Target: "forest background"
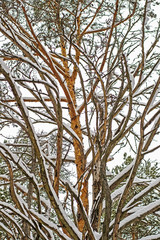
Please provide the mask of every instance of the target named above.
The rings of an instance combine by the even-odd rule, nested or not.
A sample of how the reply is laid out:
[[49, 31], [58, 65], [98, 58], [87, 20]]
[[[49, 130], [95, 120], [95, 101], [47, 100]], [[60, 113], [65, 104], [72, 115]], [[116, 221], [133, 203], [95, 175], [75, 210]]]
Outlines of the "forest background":
[[[158, 163], [159, 159], [160, 93], [160, 43], [160, 22], [157, 15], [160, 2], [153, 0], [125, 1], [73, 0], [43, 0], [39, 1], [33, 0], [0, 0], [0, 28], [1, 38], [0, 61], [0, 128], [1, 134], [0, 153], [0, 239], [27, 239], [99, 240], [136, 239], [143, 240], [160, 239], [159, 223], [160, 207], [160, 171]], [[112, 168], [114, 160], [114, 165], [124, 164]]]

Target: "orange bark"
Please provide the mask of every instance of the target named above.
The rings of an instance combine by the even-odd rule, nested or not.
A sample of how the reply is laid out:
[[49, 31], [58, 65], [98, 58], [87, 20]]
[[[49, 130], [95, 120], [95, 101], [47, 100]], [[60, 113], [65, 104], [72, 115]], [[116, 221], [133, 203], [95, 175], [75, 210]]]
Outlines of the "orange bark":
[[[77, 181], [79, 181], [78, 186], [78, 191], [80, 192], [80, 196], [84, 207], [87, 213], [88, 211], [88, 181], [86, 180], [81, 179], [84, 173], [86, 165], [86, 161], [84, 155], [84, 153], [79, 142], [74, 138], [73, 140], [73, 144], [75, 153], [75, 162], [77, 170]], [[67, 77], [65, 79], [72, 101], [75, 109], [76, 107], [76, 102], [75, 85], [75, 81], [78, 73], [76, 68], [75, 66], [71, 77], [69, 77], [69, 71], [68, 62], [64, 59], [62, 59], [63, 65], [65, 69], [65, 73]], [[71, 103], [69, 101], [68, 103], [69, 111], [71, 122], [71, 126], [72, 130], [76, 133], [82, 143], [83, 141], [81, 127], [80, 120], [80, 116], [76, 114]], [[81, 232], [84, 230], [85, 223], [78, 207], [78, 227]], [[80, 46], [80, 15], [76, 18], [77, 24], [77, 45]], [[65, 42], [63, 38], [64, 37], [60, 37], [61, 47], [61, 52], [64, 57], [66, 57], [67, 56], [66, 51]], [[75, 59], [78, 65], [79, 62], [80, 52], [80, 51], [76, 49], [76, 54]]]
[[[76, 106], [75, 83], [76, 78], [78, 72], [75, 66], [73, 71], [72, 76], [69, 76], [69, 69], [67, 60], [62, 58], [63, 67], [52, 57], [48, 54], [39, 40], [36, 35], [29, 20], [24, 7], [22, 6], [23, 11], [27, 22], [31, 32], [32, 37], [29, 34], [26, 36], [30, 37], [36, 42], [36, 46], [41, 51], [36, 53], [49, 65], [52, 71], [54, 76], [59, 82], [64, 92], [66, 97], [65, 101], [68, 102], [69, 112], [71, 120], [71, 127], [83, 143], [82, 134], [80, 121], [80, 117], [75, 110]], [[79, 181], [78, 185], [78, 189], [80, 193], [81, 199], [86, 212], [88, 212], [88, 184], [87, 180], [81, 179], [86, 167], [86, 162], [83, 151], [79, 142], [75, 139], [73, 139], [73, 142], [75, 154], [75, 161], [77, 169], [77, 181]], [[80, 231], [83, 231], [85, 223], [78, 208], [78, 226]], [[57, 4], [55, 8], [57, 12], [57, 24], [59, 33], [63, 33], [61, 26], [61, 20], [59, 14], [59, 5]], [[61, 50], [62, 56], [67, 57], [66, 50], [65, 41], [62, 36], [60, 36]], [[76, 20], [77, 22], [77, 45], [80, 46], [80, 13]], [[76, 48], [76, 54], [75, 59], [78, 65], [79, 62], [80, 51]], [[66, 87], [59, 73], [62, 74], [67, 84], [67, 89]], [[58, 170], [57, 175], [60, 171], [60, 166], [57, 167]], [[43, 52], [42, 56], [41, 57], [40, 52]], [[50, 101], [50, 99], [45, 99], [46, 101]], [[56, 186], [58, 186], [56, 180], [55, 182]], [[45, 55], [46, 59], [43, 58], [43, 55]], [[31, 101], [26, 99], [25, 101]], [[78, 2], [83, 2], [82, 0]]]
[[[80, 180], [82, 176], [84, 173], [86, 165], [86, 161], [84, 155], [84, 153], [81, 147], [79, 142], [75, 139], [74, 138], [73, 142], [75, 154], [75, 162], [77, 170], [77, 179], [79, 182], [78, 185], [78, 190], [81, 194], [81, 199], [86, 212], [88, 212], [88, 182], [87, 180], [83, 180], [79, 181]], [[82, 134], [80, 122], [79, 115], [74, 116], [72, 111], [70, 111], [71, 123], [71, 127], [80, 139], [82, 143]], [[78, 209], [78, 226], [80, 231], [82, 232], [85, 224], [82, 216], [81, 215], [79, 208]], [[73, 99], [75, 99], [75, 93], [73, 91], [70, 93]], [[76, 104], [76, 100], [75, 100], [75, 104]]]

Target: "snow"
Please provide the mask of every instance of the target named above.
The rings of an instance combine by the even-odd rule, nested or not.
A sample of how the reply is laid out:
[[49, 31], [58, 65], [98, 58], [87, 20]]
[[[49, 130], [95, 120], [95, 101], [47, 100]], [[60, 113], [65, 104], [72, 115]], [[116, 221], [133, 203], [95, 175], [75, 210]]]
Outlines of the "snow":
[[23, 2], [20, 0], [18, 1], [20, 2], [22, 7], [25, 7]]
[[[160, 121], [160, 113], [159, 113], [154, 120], [154, 122], [150, 132], [151, 134], [148, 134], [145, 139], [144, 142], [144, 150], [145, 148], [146, 143], [147, 145], [148, 140], [150, 140], [150, 135], [151, 137], [152, 132], [153, 131], [157, 128], [155, 127], [158, 126], [158, 122]], [[145, 152], [144, 151], [144, 153], [145, 153]]]
[[5, 113], [4, 113], [6, 118], [9, 120], [10, 120], [15, 123], [16, 123], [22, 127], [24, 127], [24, 122], [18, 118], [13, 114], [10, 112], [9, 114]]
[[[42, 67], [37, 62], [35, 63], [28, 58], [21, 55], [13, 55], [16, 57], [22, 60], [22, 61], [27, 63], [34, 67], [36, 70], [42, 73], [50, 79], [56, 88], [55, 90], [55, 92], [57, 88], [57, 84], [56, 82], [50, 73], [48, 73], [49, 69], [45, 70], [44, 67], [42, 70]], [[44, 79], [47, 81], [47, 78]]]
[[135, 81], [134, 76], [131, 72], [131, 70], [128, 64], [128, 62], [129, 62], [127, 57], [124, 53], [126, 61], [126, 66], [129, 76], [129, 81], [130, 79], [132, 89], [133, 89], [135, 85]]
[[11, 39], [12, 37], [12, 36], [9, 30], [7, 29], [0, 23], [0, 26], [1, 32], [5, 34], [6, 35], [7, 34]]
[[[150, 110], [154, 109], [155, 107], [160, 105], [160, 100], [158, 101], [154, 104], [153, 104], [151, 108], [150, 106]], [[149, 112], [149, 111], [148, 110], [148, 112]]]
[[20, 210], [14, 207], [10, 204], [2, 201], [0, 201], [0, 206], [2, 206], [4, 210], [4, 208], [5, 208], [9, 209], [17, 215], [19, 216], [26, 221], [30, 223], [29, 224], [33, 227], [34, 227], [34, 225], [31, 220], [27, 217], [21, 212], [19, 211]]
[[[99, 191], [99, 192], [96, 197], [93, 204], [92, 208], [92, 212], [95, 210], [93, 209], [96, 209], [98, 205], [100, 200], [101, 200], [101, 197], [102, 191]], [[91, 214], [92, 214], [93, 213], [91, 213]]]
[[156, 201], [151, 203], [146, 206], [141, 206], [141, 207], [137, 209], [137, 211], [132, 214], [124, 219], [120, 222], [119, 229], [120, 229], [125, 226], [129, 224], [136, 219], [139, 218], [143, 217], [149, 213], [155, 211], [160, 208], [160, 200], [158, 200]]
[[122, 177], [124, 177], [122, 176], [129, 172], [132, 168], [134, 164], [134, 161], [130, 164], [118, 174], [109, 182], [109, 187], [110, 187]]
[[80, 1], [78, 7], [77, 12], [77, 16], [78, 18], [81, 12], [82, 3]]
[[77, 139], [80, 144], [81, 144], [81, 140], [80, 139], [78, 136], [68, 124], [64, 123], [63, 122], [64, 129], [73, 137]]
[[[75, 162], [75, 157], [71, 156], [67, 156], [67, 157], [64, 155], [62, 155], [62, 161], [73, 163]], [[54, 159], [55, 161], [57, 157], [58, 156], [54, 154], [52, 155], [45, 156], [47, 157], [48, 160], [48, 158], [53, 161]], [[52, 163], [53, 165], [53, 162]]]
[[[18, 189], [24, 193], [28, 193], [28, 189], [20, 184], [21, 183], [16, 182], [15, 185]], [[44, 197], [40, 196], [40, 200], [43, 206], [44, 205], [46, 207], [48, 207], [50, 205], [50, 201], [45, 199]], [[32, 197], [34, 198], [32, 199], [37, 199], [37, 196], [34, 192]]]
[[154, 213], [157, 214], [160, 218], [160, 211], [158, 211], [156, 212]]
[[52, 230], [48, 229], [46, 230], [49, 232], [50, 236], [50, 240], [55, 240], [55, 238], [54, 238]]
[[160, 239], [160, 234], [156, 234], [158, 235], [152, 235], [140, 238], [139, 240], [147, 240]]
[[120, 195], [121, 195], [124, 190], [125, 186], [123, 186], [119, 188], [114, 191], [111, 195], [111, 199], [113, 200]]
[[70, 238], [61, 231], [60, 230], [57, 225], [50, 221], [45, 217], [41, 214], [36, 213], [34, 210], [30, 210], [31, 214], [36, 218], [41, 220], [44, 225], [53, 230], [54, 230], [60, 234], [61, 236], [62, 237], [67, 240], [71, 240], [71, 238]]
[[126, 205], [123, 209], [123, 211], [126, 211], [129, 206], [130, 206], [140, 198], [145, 195], [152, 189], [158, 186], [159, 184], [160, 186], [160, 177], [158, 178], [157, 179], [152, 181], [149, 185], [148, 187], [147, 187], [131, 199]]
[[130, 68], [128, 67], [129, 78], [130, 78], [132, 89], [134, 88], [135, 84], [135, 80], [133, 74], [131, 72]]
[[148, 1], [145, 3], [147, 4], [146, 9], [145, 24], [144, 22], [145, 27], [146, 26], [150, 18], [149, 17], [148, 18], [151, 7], [151, 3], [152, 2]]
[[0, 59], [0, 65], [2, 68], [3, 69], [4, 69], [7, 74], [10, 74], [10, 70], [8, 66], [6, 65], [2, 59], [1, 57]]
[[20, 195], [18, 195], [15, 189], [15, 185], [14, 187], [14, 193], [18, 201], [20, 206], [23, 211], [23, 212], [27, 217], [28, 215], [28, 214], [26, 210], [27, 209], [27, 205], [25, 201], [22, 199]]
[[0, 228], [2, 228], [5, 232], [9, 233], [10, 236], [13, 236], [13, 232], [12, 234], [11, 230], [8, 229], [4, 224], [0, 222]]
[[[65, 182], [67, 189], [68, 189], [79, 204], [80, 207], [84, 217], [84, 221], [86, 222], [86, 228], [88, 231], [88, 235], [90, 235], [91, 239], [96, 240], [96, 237], [95, 237], [93, 229], [90, 222], [88, 218], [88, 216], [81, 200], [78, 196], [78, 192], [77, 189], [76, 189], [71, 185], [69, 181], [65, 181]], [[77, 201], [77, 199], [78, 199], [80, 200]], [[94, 206], [93, 207], [94, 209]]]
[[95, 231], [94, 232], [95, 238], [96, 240], [100, 240], [102, 236], [101, 234]]
[[0, 143], [0, 148], [2, 148], [1, 153], [2, 151], [4, 155], [6, 155], [5, 151], [10, 155], [11, 159], [13, 162], [14, 163], [17, 165], [18, 165], [25, 175], [26, 175], [31, 179], [32, 179], [35, 184], [37, 187], [38, 189], [38, 183], [34, 175], [35, 174], [30, 173], [28, 170], [18, 157], [13, 153], [11, 151], [5, 144]]
[[[115, 190], [111, 195], [112, 200], [119, 196], [120, 195], [121, 195], [124, 190], [125, 186], [121, 186], [121, 187]], [[143, 179], [136, 177], [135, 178], [133, 184], [138, 184], [145, 183], [145, 184], [151, 181], [150, 179]]]
[[148, 113], [151, 108], [152, 108], [156, 98], [158, 94], [159, 92], [160, 94], [160, 85], [159, 85], [155, 93], [149, 106], [148, 111]]
[[70, 188], [73, 193], [78, 197], [78, 191], [75, 187], [74, 188], [68, 180], [65, 180], [64, 182], [65, 186], [67, 184]]
[[[1, 28], [3, 32], [7, 34], [9, 38], [12, 38], [14, 34], [14, 38], [15, 38], [18, 45], [21, 50], [22, 48], [28, 57], [24, 57], [23, 55], [18, 55], [14, 54], [14, 56], [29, 64], [34, 67], [37, 71], [39, 71], [49, 78], [54, 85], [55, 86], [57, 87], [57, 84], [52, 75], [50, 74], [46, 71], [42, 69], [40, 64], [38, 63], [36, 58], [34, 56], [29, 48], [20, 40], [19, 39], [16, 35], [18, 35], [18, 33], [15, 34], [11, 28], [10, 31], [7, 31], [0, 23], [0, 28]], [[0, 63], [7, 73], [11, 73], [10, 72], [9, 68], [7, 69], [5, 64], [0, 58]], [[24, 40], [24, 42], [27, 41], [29, 45], [32, 45], [26, 37]], [[24, 38], [25, 37], [21, 35], [20, 38]], [[32, 61], [30, 60], [31, 58], [32, 60]], [[47, 70], [49, 70], [48, 68]], [[45, 56], [44, 57], [45, 59]]]
[[0, 148], [4, 150], [0, 151], [5, 155], [6, 155], [5, 151], [11, 156], [15, 163], [17, 163], [19, 159], [18, 158], [16, 154], [12, 153], [10, 149], [8, 148], [10, 147], [8, 147], [4, 144], [0, 142]]
[[145, 179], [137, 177], [134, 178], [134, 183], [147, 183], [151, 182], [151, 179]]
[[109, 177], [114, 175], [108, 170], [106, 170], [106, 176]]
[[[114, 178], [110, 181], [109, 185], [111, 186], [113, 184], [119, 179], [124, 176], [122, 175], [128, 172], [132, 169], [133, 164], [130, 165], [125, 169]], [[65, 127], [70, 134], [74, 137], [81, 143], [81, 141], [76, 134], [71, 128], [71, 127], [67, 125], [67, 127], [65, 124]], [[18, 161], [17, 162], [17, 165], [18, 163], [20, 167], [21, 165], [21, 167], [25, 172], [25, 174], [26, 172], [29, 176], [34, 177], [28, 174], [30, 174], [24, 165], [22, 167], [22, 163], [17, 160], [16, 161], [16, 156], [13, 155], [13, 152], [12, 154], [14, 160], [15, 158], [14, 162]], [[132, 88], [133, 88], [135, 84], [133, 76], [130, 70], [129, 69], [130, 79], [132, 84]], [[115, 194], [121, 194], [122, 190], [123, 190], [124, 186], [120, 188], [113, 193], [113, 196], [118, 196]], [[77, 12], [77, 16], [79, 16], [81, 8], [81, 4], [80, 2], [78, 8]], [[58, 203], [56, 199], [57, 204], [59, 207], [62, 213], [61, 207], [59, 203], [59, 201]], [[135, 211], [140, 211], [140, 208], [135, 208], [134, 212]], [[26, 113], [26, 117], [27, 116], [29, 117], [28, 113]], [[98, 235], [100, 234], [96, 233], [96, 235]], [[24, 110], [25, 108], [23, 104]], [[33, 132], [34, 134], [34, 130], [33, 128]], [[21, 99], [22, 101], [24, 100], [22, 99]], [[51, 187], [50, 187], [51, 189], [53, 188]], [[139, 196], [137, 195], [136, 195], [137, 197]], [[99, 240], [100, 236], [98, 238]], [[153, 102], [152, 105], [154, 102], [153, 100]], [[145, 190], [146, 191], [147, 187]], [[55, 196], [54, 197], [56, 200]], [[28, 49], [27, 50], [28, 52]], [[9, 71], [8, 72], [9, 74]], [[142, 195], [142, 192], [141, 193]], [[68, 219], [67, 220], [68, 222]]]
[[[47, 237], [45, 233], [44, 235], [44, 233], [41, 229], [38, 223], [36, 221], [34, 222], [36, 226], [36, 230], [37, 228], [38, 230], [39, 231], [41, 236], [42, 236], [42, 239], [47, 240], [48, 240], [48, 235]], [[48, 229], [45, 229], [45, 226], [44, 228], [46, 232]], [[51, 236], [52, 238], [53, 240], [53, 236]], [[34, 237], [34, 239], [35, 239], [35, 238]]]
[[5, 211], [2, 209], [1, 208], [0, 212], [4, 215], [15, 224], [18, 229], [20, 230], [23, 235], [24, 235], [22, 230], [19, 224], [17, 224], [19, 223], [15, 221], [15, 219], [10, 215], [12, 214], [9, 214]]
[[0, 180], [6, 180], [4, 181], [8, 180], [9, 182], [9, 179], [7, 175], [3, 174], [3, 176], [1, 173], [0, 178]]
[[53, 188], [51, 183], [49, 179], [48, 173], [46, 170], [45, 174], [46, 173], [48, 181], [49, 188], [52, 196], [53, 198], [53, 200], [51, 200], [52, 202], [55, 206], [55, 210], [57, 213], [58, 216], [59, 211], [61, 215], [68, 225], [73, 232], [79, 239], [82, 239], [82, 235], [81, 233], [75, 225], [69, 218], [66, 214], [62, 205], [58, 197], [57, 198], [57, 194], [56, 194], [54, 189]]

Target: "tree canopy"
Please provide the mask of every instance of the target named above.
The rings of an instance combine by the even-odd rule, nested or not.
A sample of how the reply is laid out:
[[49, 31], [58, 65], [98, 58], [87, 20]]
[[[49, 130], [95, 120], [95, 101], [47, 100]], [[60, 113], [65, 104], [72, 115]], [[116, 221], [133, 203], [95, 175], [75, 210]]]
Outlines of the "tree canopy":
[[[156, 221], [159, 216], [160, 200], [153, 196], [153, 190], [159, 191], [160, 179], [157, 175], [153, 178], [141, 175], [137, 181], [138, 170], [142, 163], [150, 154], [159, 150], [160, 146], [158, 140], [160, 121], [160, 80], [159, 73], [160, 35], [159, 31], [160, 23], [155, 11], [160, 3], [154, 0], [125, 1], [119, 0], [110, 1], [100, 0], [87, 1], [83, 0], [39, 0], [0, 0], [0, 31], [1, 35], [0, 62], [0, 198], [0, 219], [1, 239], [37, 239], [89, 240], [128, 239], [127, 229], [132, 229], [129, 236], [133, 239], [160, 239], [160, 233], [157, 228], [153, 233], [149, 226], [147, 231], [142, 231], [137, 235], [135, 231], [139, 218], [149, 222], [150, 217]], [[118, 153], [122, 150], [131, 150], [134, 157], [130, 159], [130, 163], [111, 177], [108, 169], [108, 165], [115, 155], [118, 163]], [[139, 183], [140, 190], [133, 190]]]

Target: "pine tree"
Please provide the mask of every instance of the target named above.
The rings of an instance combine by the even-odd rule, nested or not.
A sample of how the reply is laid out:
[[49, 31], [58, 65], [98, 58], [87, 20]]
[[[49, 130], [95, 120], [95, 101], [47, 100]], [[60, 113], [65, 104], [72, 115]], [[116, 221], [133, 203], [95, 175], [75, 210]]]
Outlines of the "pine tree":
[[[159, 71], [159, 22], [155, 12], [159, 2], [154, 0], [126, 1], [115, 0], [111, 1], [97, 0], [88, 2], [84, 0], [39, 0], [0, 0], [0, 31], [2, 39], [0, 54], [0, 125], [1, 135], [0, 144], [1, 172], [0, 179], [1, 193], [6, 188], [6, 199], [2, 198], [0, 202], [0, 210], [2, 238], [19, 239], [54, 239], [55, 235], [59, 239], [90, 240], [121, 239], [121, 233], [125, 231], [140, 218], [147, 219], [150, 215], [158, 211], [160, 204], [159, 199], [152, 198], [153, 202], [149, 202], [140, 210], [139, 201], [149, 194], [153, 195], [153, 186], [157, 189], [160, 183], [159, 177], [147, 184], [141, 192], [133, 192], [135, 179], [139, 166], [144, 158], [151, 153], [159, 150], [158, 138], [160, 122], [159, 107], [159, 88], [160, 84]], [[108, 176], [107, 165], [116, 151], [119, 152], [123, 147], [130, 148], [134, 154], [134, 160], [112, 179]], [[112, 196], [120, 185], [124, 185], [115, 206]], [[152, 238], [160, 238], [157, 232]]]
[[[130, 190], [130, 194], [128, 196], [126, 200], [126, 204], [127, 203], [137, 195], [141, 193], [152, 182], [153, 182], [158, 178], [160, 178], [160, 168], [158, 162], [156, 161], [151, 162], [150, 158], [147, 160], [143, 160], [139, 166], [135, 178], [133, 185]], [[143, 218], [141, 218], [129, 225], [128, 227], [121, 231], [121, 237], [125, 239], [139, 239], [146, 236], [151, 235], [155, 235], [155, 236], [159, 234], [159, 224], [160, 226], [159, 211], [152, 213]], [[137, 206], [137, 209], [147, 205], [159, 199], [160, 197], [159, 187], [154, 187], [153, 186], [152, 191], [150, 191], [136, 202], [135, 203], [132, 210], [129, 213], [129, 215], [135, 211]], [[128, 166], [133, 160], [133, 158], [125, 153], [124, 156], [124, 164], [115, 166], [112, 170], [113, 176], [115, 176], [118, 174]], [[112, 192], [114, 197], [113, 202], [115, 206], [113, 209], [112, 215], [112, 219], [114, 219], [116, 213], [115, 208], [116, 210], [117, 206], [120, 196], [120, 192], [116, 195], [116, 191], [118, 192], [118, 190], [122, 188], [125, 183], [124, 181], [122, 186], [122, 182], [117, 188], [117, 190]], [[124, 211], [123, 215], [125, 216], [125, 212]]]

